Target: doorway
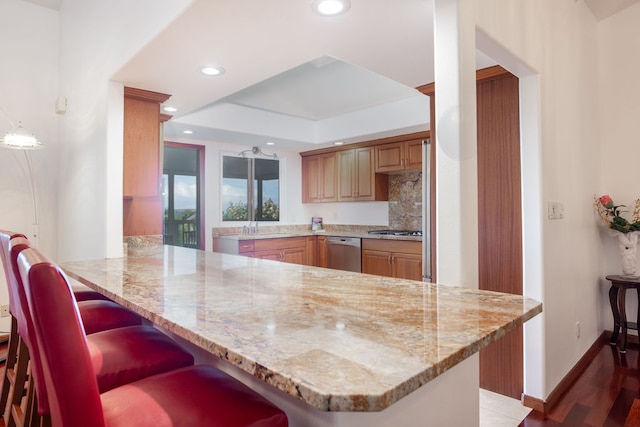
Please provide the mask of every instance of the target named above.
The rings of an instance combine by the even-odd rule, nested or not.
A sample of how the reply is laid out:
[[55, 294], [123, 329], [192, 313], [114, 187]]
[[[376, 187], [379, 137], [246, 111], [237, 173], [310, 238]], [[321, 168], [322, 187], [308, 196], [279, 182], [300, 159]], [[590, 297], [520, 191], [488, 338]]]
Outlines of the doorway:
[[201, 178], [203, 174], [204, 146], [166, 142], [164, 148], [163, 175], [162, 179], [163, 191], [163, 244], [200, 249], [204, 248], [203, 203]]

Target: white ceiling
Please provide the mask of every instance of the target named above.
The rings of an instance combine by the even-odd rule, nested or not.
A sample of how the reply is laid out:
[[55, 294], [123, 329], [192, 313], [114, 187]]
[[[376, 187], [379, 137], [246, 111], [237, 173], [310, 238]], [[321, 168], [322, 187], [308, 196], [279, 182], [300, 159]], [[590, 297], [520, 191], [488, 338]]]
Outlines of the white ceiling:
[[617, 13], [618, 12], [637, 3], [640, 3], [640, 0], [584, 0], [587, 5], [591, 11], [598, 21], [602, 20]]
[[[408, 113], [398, 114], [399, 105], [412, 105], [410, 99], [417, 94], [413, 88], [433, 81], [432, 0], [351, 0], [351, 8], [346, 14], [331, 18], [316, 16], [310, 8], [311, 0], [242, 0], [195, 0], [191, 6], [114, 75], [113, 79], [126, 85], [173, 95], [166, 103], [179, 109], [165, 127], [165, 138], [180, 137], [184, 129], [196, 130], [195, 138], [213, 139], [246, 145], [275, 141], [281, 147], [300, 151], [326, 145], [339, 138], [348, 141], [357, 140], [356, 129], [340, 135], [326, 131], [330, 124], [344, 126], [357, 121], [374, 126], [368, 137], [387, 136], [395, 130], [382, 131], [383, 118], [389, 116], [379, 105], [386, 104], [396, 109], [398, 132], [417, 130], [415, 120], [402, 120]], [[598, 20], [640, 1], [640, 0], [584, 0]], [[199, 69], [205, 65], [220, 65], [227, 71], [221, 76], [211, 77], [200, 74]], [[62, 0], [25, 0], [39, 5], [59, 10]], [[493, 60], [478, 53], [478, 68], [493, 65]], [[313, 138], [300, 137], [303, 132], [313, 132]]]

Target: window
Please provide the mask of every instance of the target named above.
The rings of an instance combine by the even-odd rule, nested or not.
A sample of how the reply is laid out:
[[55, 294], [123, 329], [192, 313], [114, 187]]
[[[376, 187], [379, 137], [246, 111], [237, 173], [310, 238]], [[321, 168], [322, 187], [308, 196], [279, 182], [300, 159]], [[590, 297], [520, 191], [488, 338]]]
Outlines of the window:
[[171, 245], [200, 248], [202, 241], [201, 232], [202, 228], [200, 210], [200, 176], [201, 170], [200, 165], [201, 153], [204, 147], [197, 147], [184, 144], [178, 146], [172, 143], [166, 143], [164, 149], [163, 198], [164, 217], [163, 240], [165, 244]]
[[222, 210], [223, 221], [279, 221], [279, 160], [223, 156], [222, 203]]

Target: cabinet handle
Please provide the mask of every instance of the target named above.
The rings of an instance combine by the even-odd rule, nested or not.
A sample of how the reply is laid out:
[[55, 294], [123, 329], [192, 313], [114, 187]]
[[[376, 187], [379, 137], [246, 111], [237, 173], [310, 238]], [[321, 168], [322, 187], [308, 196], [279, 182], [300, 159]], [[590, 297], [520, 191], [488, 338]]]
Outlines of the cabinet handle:
[[280, 254], [280, 259], [282, 262], [285, 258], [285, 255], [283, 251], [281, 251]]
[[392, 254], [391, 259], [392, 264], [395, 264], [395, 255], [393, 255]]
[[388, 264], [391, 264], [391, 255], [388, 255]]

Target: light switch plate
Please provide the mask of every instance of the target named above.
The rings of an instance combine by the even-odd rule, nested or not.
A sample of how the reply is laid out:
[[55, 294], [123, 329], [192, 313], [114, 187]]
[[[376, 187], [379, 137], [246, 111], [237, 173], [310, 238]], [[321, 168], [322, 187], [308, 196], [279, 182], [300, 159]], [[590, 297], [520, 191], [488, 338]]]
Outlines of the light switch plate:
[[548, 219], [562, 219], [563, 217], [563, 206], [562, 202], [556, 201], [549, 201], [548, 204]]

